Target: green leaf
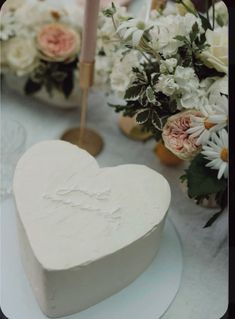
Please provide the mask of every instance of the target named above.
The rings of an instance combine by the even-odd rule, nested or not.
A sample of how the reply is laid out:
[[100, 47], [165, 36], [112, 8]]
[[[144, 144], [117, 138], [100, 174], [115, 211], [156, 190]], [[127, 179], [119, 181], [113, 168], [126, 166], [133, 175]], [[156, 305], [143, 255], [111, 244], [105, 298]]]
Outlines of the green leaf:
[[50, 75], [58, 82], [62, 82], [66, 79], [67, 75], [65, 72], [57, 71], [54, 72]]
[[227, 181], [223, 178], [219, 180], [217, 179], [217, 175], [215, 171], [207, 167], [206, 168], [207, 160], [199, 153], [192, 161], [189, 167], [186, 171], [188, 182], [188, 193], [189, 197], [194, 198], [200, 196], [204, 196], [220, 192], [226, 189], [227, 185]]
[[201, 20], [203, 29], [206, 31], [208, 29], [213, 30], [213, 29], [209, 20], [201, 14], [199, 12], [198, 14]]
[[103, 14], [107, 17], [112, 17], [117, 11], [115, 6], [113, 2], [112, 3], [112, 4], [110, 8], [103, 10]]
[[182, 183], [186, 181], [187, 181], [187, 174], [183, 174], [185, 175], [181, 175], [180, 178], [181, 183]]
[[30, 95], [35, 93], [39, 91], [42, 87], [42, 83], [40, 82], [35, 82], [33, 81], [29, 78], [26, 83], [24, 89], [24, 91], [26, 95]]
[[139, 96], [141, 92], [142, 88], [142, 85], [134, 85], [136, 86], [132, 86], [128, 88], [125, 94], [124, 99], [128, 100], [129, 99], [133, 99]]
[[182, 42], [188, 42], [187, 38], [185, 36], [177, 35], [179, 36], [175, 36], [174, 39], [175, 39]]
[[149, 102], [152, 103], [156, 102], [156, 99], [155, 94], [151, 86], [148, 86], [146, 90], [146, 95]]
[[203, 228], [207, 228], [211, 226], [218, 218], [223, 212], [223, 210], [222, 210], [218, 212], [213, 215], [207, 222]]
[[192, 30], [189, 35], [190, 37], [191, 42], [194, 42], [197, 37], [198, 37], [199, 31], [198, 23], [196, 22], [195, 22], [192, 27]]
[[68, 98], [72, 92], [72, 91], [74, 87], [74, 81], [73, 72], [69, 72], [67, 76], [63, 82], [62, 85], [62, 87], [65, 97]]
[[156, 129], [161, 131], [162, 129], [162, 121], [157, 112], [155, 111], [153, 111], [152, 114], [152, 123], [153, 125]]
[[141, 125], [142, 124], [146, 123], [148, 120], [150, 115], [150, 111], [149, 109], [145, 109], [140, 111], [137, 113], [136, 119], [136, 122]]
[[217, 15], [216, 20], [216, 21], [220, 27], [223, 27], [224, 25], [224, 23], [223, 19], [221, 15]]

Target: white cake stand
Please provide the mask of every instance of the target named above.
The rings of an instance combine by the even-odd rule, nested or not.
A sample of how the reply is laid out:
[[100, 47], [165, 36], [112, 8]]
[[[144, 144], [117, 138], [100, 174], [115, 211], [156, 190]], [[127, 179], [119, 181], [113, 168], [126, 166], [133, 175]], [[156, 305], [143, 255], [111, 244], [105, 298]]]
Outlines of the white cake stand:
[[[158, 255], [150, 266], [139, 278], [126, 288], [100, 303], [80, 313], [66, 317], [66, 319], [142, 319], [158, 319], [164, 314], [176, 296], [180, 284], [182, 269], [182, 254], [180, 242], [177, 233], [172, 223], [168, 218], [165, 228], [160, 249]], [[17, 239], [15, 207], [12, 197], [2, 203], [1, 208], [1, 267], [1, 305], [3, 313], [10, 319], [45, 319], [47, 318], [41, 311], [35, 299], [21, 264]]]

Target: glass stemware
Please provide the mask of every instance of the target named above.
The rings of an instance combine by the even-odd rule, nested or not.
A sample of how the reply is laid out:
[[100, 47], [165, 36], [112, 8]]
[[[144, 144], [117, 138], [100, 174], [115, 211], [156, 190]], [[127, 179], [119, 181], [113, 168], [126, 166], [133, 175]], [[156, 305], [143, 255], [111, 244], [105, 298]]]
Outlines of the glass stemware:
[[10, 119], [1, 119], [1, 140], [0, 138], [1, 143], [0, 164], [0, 175], [1, 179], [0, 184], [0, 198], [4, 199], [11, 195], [12, 191], [12, 184], [14, 172], [18, 159], [25, 149], [26, 137], [26, 133], [25, 129], [18, 121]]

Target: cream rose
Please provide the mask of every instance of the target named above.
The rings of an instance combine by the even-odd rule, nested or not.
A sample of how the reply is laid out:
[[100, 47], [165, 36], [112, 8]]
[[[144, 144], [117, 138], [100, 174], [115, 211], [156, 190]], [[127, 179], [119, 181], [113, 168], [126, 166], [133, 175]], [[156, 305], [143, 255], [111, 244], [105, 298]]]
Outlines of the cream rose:
[[201, 146], [196, 144], [197, 138], [192, 137], [187, 131], [191, 126], [192, 119], [194, 115], [201, 116], [200, 112], [193, 110], [188, 110], [190, 111], [185, 111], [177, 114], [173, 116], [169, 117], [163, 129], [162, 137], [166, 147], [173, 153], [180, 158], [184, 160], [190, 160], [201, 151]]
[[40, 30], [37, 36], [37, 41], [38, 47], [43, 59], [48, 61], [52, 61], [65, 62], [72, 60], [78, 53], [80, 48], [80, 38], [78, 34], [75, 30], [67, 26], [60, 24], [56, 23], [52, 23], [43, 26]]
[[207, 30], [206, 35], [207, 41], [210, 46], [210, 47], [203, 51], [199, 56], [203, 63], [210, 68], [213, 68], [220, 72], [228, 73], [228, 28], [229, 27], [225, 26], [224, 27], [215, 29], [214, 31], [210, 30]]
[[9, 40], [8, 42], [5, 50], [7, 50], [6, 61], [5, 61], [9, 68], [13, 71], [19, 76], [24, 76], [22, 75], [28, 74], [34, 70], [34, 69], [38, 64], [38, 56], [34, 40], [31, 38], [17, 37]]

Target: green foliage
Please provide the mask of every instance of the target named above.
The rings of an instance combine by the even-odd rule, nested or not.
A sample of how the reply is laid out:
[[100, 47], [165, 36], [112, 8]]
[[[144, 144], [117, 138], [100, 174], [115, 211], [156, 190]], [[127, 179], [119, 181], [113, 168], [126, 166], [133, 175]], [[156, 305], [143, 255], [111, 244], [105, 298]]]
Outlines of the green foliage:
[[199, 31], [198, 23], [196, 22], [195, 22], [192, 27], [192, 29], [190, 33], [189, 34], [190, 40], [192, 44], [196, 39], [198, 37]]
[[150, 104], [151, 103], [155, 103], [156, 101], [156, 99], [154, 91], [151, 86], [148, 86], [146, 90], [146, 96]]
[[25, 94], [28, 95], [33, 94], [39, 91], [42, 87], [42, 83], [40, 82], [35, 82], [29, 78], [26, 83], [24, 89]]
[[212, 216], [209, 220], [204, 227], [208, 227], [212, 225], [215, 220], [220, 216], [227, 205], [227, 189], [228, 191], [227, 181], [224, 177], [218, 180], [217, 176], [217, 172], [205, 166], [208, 162], [203, 156], [202, 154], [198, 154], [192, 161], [189, 167], [185, 172], [185, 174], [181, 176], [181, 182], [187, 181], [188, 191], [188, 197], [195, 199], [199, 203], [204, 199], [208, 199], [209, 195], [216, 194], [216, 201], [221, 210]]
[[209, 19], [200, 13], [198, 13], [198, 15], [201, 20], [203, 29], [206, 31], [207, 31], [207, 29], [213, 30], [213, 27], [212, 27]]
[[186, 171], [186, 173], [188, 184], [188, 194], [190, 198], [195, 198], [199, 196], [206, 196], [220, 192], [225, 190], [227, 186], [227, 182], [225, 178], [217, 179], [217, 172], [205, 166], [208, 162], [203, 156], [202, 154], [198, 154], [192, 161], [189, 167]]
[[150, 115], [150, 110], [148, 109], [144, 109], [140, 111], [137, 114], [136, 118], [136, 122], [141, 125], [146, 123], [149, 119]]
[[125, 100], [134, 99], [139, 96], [142, 90], [142, 85], [132, 85], [134, 86], [130, 86], [127, 90], [124, 97]]
[[224, 22], [222, 16], [218, 14], [216, 18], [216, 21], [219, 26], [222, 27], [224, 26]]
[[38, 68], [34, 72], [34, 74], [30, 77], [26, 83], [24, 90], [27, 95], [33, 94], [40, 90], [43, 87], [45, 87], [48, 93], [51, 95], [53, 94], [53, 90], [57, 90], [63, 93], [67, 99], [69, 97], [74, 87], [74, 72], [77, 68], [78, 62], [78, 58], [73, 61], [68, 63], [56, 62], [48, 62], [42, 61]]
[[116, 105], [108, 104], [115, 109], [116, 112], [122, 112], [124, 116], [132, 117], [136, 115], [136, 119], [139, 124], [143, 125], [146, 130], [152, 132], [156, 140], [160, 140], [163, 126], [169, 116], [178, 112], [177, 109], [176, 101], [165, 95], [161, 92], [156, 92], [154, 87], [158, 81], [159, 75], [160, 75], [158, 62], [154, 61], [152, 63], [146, 62], [141, 64], [139, 68], [135, 67], [133, 70], [135, 77], [132, 83], [126, 92], [124, 98], [127, 104], [123, 105]]
[[103, 14], [107, 17], [113, 17], [113, 16], [117, 11], [114, 3], [112, 2], [111, 6], [112, 7], [104, 10], [103, 9]]

